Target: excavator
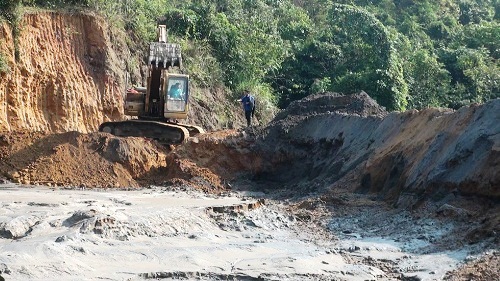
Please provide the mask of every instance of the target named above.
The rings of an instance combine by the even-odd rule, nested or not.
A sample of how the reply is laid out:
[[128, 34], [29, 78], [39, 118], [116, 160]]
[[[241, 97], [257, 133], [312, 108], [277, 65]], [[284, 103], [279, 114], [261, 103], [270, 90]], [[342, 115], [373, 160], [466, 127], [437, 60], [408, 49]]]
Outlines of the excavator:
[[180, 123], [179, 120], [187, 120], [190, 94], [189, 89], [189, 75], [178, 73], [182, 68], [182, 61], [180, 45], [167, 42], [166, 25], [158, 25], [158, 42], [151, 42], [149, 48], [147, 83], [146, 87], [134, 87], [127, 90], [124, 105], [124, 114], [133, 118], [123, 121], [112, 121], [102, 123], [99, 128], [99, 132], [106, 132], [118, 136], [131, 136], [155, 139], [164, 144], [169, 145], [181, 144], [190, 137], [205, 132], [202, 128], [198, 126]]

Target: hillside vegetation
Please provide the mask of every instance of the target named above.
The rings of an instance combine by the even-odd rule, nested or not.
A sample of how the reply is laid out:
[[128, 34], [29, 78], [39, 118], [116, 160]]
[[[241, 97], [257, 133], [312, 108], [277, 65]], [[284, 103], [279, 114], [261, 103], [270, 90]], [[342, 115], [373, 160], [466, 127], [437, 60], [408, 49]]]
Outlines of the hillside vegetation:
[[[320, 0], [303, 1], [277, 0], [222, 0], [218, 1], [198, 0], [186, 1], [146, 0], [56, 0], [50, 1], [28, 0], [0, 0], [2, 15], [15, 27], [24, 7], [30, 6], [53, 9], [90, 9], [103, 14], [118, 28], [128, 30], [131, 42], [148, 42], [155, 39], [156, 24], [166, 24], [169, 30], [169, 41], [180, 43], [183, 49], [186, 68], [196, 87], [226, 86], [237, 96], [247, 87], [270, 106], [274, 104], [285, 107], [292, 101], [314, 93], [332, 91], [350, 94], [363, 90], [389, 110], [419, 109], [433, 106], [456, 108], [469, 103], [481, 102], [500, 97], [500, 75], [498, 42], [500, 38], [499, 5], [495, 0], [423, 1], [401, 0], [344, 0], [335, 2]], [[0, 72], [8, 71], [8, 67], [0, 54]], [[20, 28], [13, 28], [13, 34]]]

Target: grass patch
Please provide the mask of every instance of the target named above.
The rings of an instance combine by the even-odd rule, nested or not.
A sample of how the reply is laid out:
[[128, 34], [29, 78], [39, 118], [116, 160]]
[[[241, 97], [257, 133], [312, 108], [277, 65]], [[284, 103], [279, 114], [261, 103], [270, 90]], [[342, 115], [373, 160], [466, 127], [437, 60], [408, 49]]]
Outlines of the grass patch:
[[10, 67], [9, 67], [6, 59], [5, 58], [4, 54], [0, 53], [0, 74], [4, 74], [9, 72], [10, 71]]

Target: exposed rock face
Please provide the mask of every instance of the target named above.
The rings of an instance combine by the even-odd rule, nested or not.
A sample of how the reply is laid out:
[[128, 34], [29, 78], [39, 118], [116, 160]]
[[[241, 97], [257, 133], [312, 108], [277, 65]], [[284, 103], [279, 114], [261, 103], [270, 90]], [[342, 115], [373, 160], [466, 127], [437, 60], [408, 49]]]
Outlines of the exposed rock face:
[[[61, 132], [71, 131], [88, 132], [95, 131], [104, 120], [117, 119], [123, 117], [123, 100], [124, 76], [125, 62], [118, 59], [126, 59], [127, 47], [117, 42], [111, 43], [112, 33], [103, 19], [87, 14], [67, 14], [56, 12], [39, 12], [35, 14], [26, 14], [22, 20], [18, 47], [14, 43], [11, 27], [5, 22], [0, 23], [0, 51], [7, 61], [10, 68], [8, 73], [0, 74], [0, 131], [28, 130], [32, 131]], [[19, 52], [18, 60], [14, 56], [16, 47]], [[112, 47], [120, 50], [121, 54], [117, 54]]]

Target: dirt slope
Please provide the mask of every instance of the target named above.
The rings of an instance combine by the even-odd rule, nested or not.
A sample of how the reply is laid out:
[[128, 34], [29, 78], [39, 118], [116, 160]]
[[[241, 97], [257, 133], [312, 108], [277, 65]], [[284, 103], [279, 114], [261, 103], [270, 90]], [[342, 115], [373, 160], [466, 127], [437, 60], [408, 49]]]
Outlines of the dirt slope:
[[[104, 20], [89, 14], [68, 14], [52, 12], [39, 12], [31, 14], [26, 14], [20, 24], [22, 26], [17, 47], [14, 43], [11, 27], [5, 22], [0, 23], [0, 52], [6, 56], [10, 69], [9, 73], [3, 74], [0, 83], [0, 131], [9, 131], [25, 129], [32, 131], [61, 132], [70, 131], [90, 132], [95, 130], [103, 120], [120, 118], [123, 113], [122, 92], [124, 88], [124, 80], [125, 60], [130, 57], [123, 43], [110, 41], [112, 34]], [[15, 59], [16, 48], [19, 52], [19, 59]]]

